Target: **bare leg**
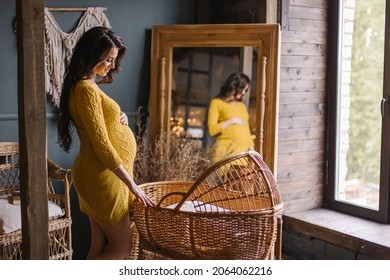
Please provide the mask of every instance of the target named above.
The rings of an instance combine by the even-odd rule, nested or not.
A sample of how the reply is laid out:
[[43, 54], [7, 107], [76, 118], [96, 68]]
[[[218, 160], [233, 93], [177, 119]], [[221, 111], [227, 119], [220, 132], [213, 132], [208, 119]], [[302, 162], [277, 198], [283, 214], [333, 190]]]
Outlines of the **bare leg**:
[[114, 225], [108, 226], [100, 226], [106, 238], [107, 243], [102, 253], [94, 257], [94, 259], [107, 260], [114, 260], [125, 259], [129, 254], [131, 250], [131, 222], [128, 216], [118, 223]]
[[95, 258], [103, 253], [107, 244], [107, 239], [103, 230], [99, 224], [91, 218], [89, 218], [91, 226], [91, 235], [92, 233], [91, 240], [91, 245], [87, 258], [89, 260], [95, 259]]

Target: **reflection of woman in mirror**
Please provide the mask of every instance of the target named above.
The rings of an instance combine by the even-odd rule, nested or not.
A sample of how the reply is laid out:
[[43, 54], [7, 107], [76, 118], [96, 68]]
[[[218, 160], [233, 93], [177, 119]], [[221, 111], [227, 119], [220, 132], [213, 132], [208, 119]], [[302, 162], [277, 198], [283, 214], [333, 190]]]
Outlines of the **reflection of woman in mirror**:
[[254, 149], [254, 143], [250, 132], [249, 121], [249, 115], [246, 107], [242, 102], [242, 98], [248, 90], [250, 85], [250, 80], [248, 76], [242, 73], [232, 73], [227, 79], [223, 85], [221, 86], [219, 94], [211, 100], [208, 113], [208, 130], [210, 135], [216, 137], [216, 141], [213, 148], [213, 163], [229, 155]]

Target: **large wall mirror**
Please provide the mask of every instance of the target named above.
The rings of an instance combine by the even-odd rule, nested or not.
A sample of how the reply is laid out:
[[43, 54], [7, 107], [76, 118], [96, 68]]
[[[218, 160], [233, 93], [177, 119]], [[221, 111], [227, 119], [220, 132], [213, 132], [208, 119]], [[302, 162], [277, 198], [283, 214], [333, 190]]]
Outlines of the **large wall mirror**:
[[178, 136], [188, 136], [202, 146], [212, 145], [214, 140], [207, 132], [207, 113], [210, 100], [218, 94], [220, 86], [232, 72], [245, 72], [251, 79], [250, 94], [246, 94], [244, 102], [249, 111], [251, 132], [255, 143], [255, 149], [261, 153], [265, 161], [272, 171], [276, 173], [278, 109], [279, 57], [279, 24], [214, 24], [212, 25], [185, 25], [153, 26], [152, 34], [150, 113], [150, 139], [152, 143], [159, 133], [173, 133]]

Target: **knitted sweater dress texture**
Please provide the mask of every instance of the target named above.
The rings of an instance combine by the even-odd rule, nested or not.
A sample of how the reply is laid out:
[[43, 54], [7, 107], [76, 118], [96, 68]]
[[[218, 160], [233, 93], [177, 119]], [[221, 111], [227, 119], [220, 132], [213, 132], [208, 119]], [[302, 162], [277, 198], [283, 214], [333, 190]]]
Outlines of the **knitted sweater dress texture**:
[[[249, 115], [245, 105], [241, 102], [232, 103], [226, 102], [218, 98], [213, 98], [210, 103], [208, 113], [208, 131], [211, 136], [216, 136], [216, 141], [213, 148], [213, 163], [227, 156], [241, 152], [248, 151], [250, 146], [254, 145], [249, 125]], [[244, 120], [245, 124], [243, 125], [234, 124], [224, 129], [222, 129], [221, 123], [233, 117], [238, 117]]]
[[120, 123], [120, 115], [121, 111], [119, 105], [104, 93], [100, 88], [85, 81], [79, 81], [72, 92], [69, 103], [69, 110], [80, 140], [80, 149], [72, 168], [72, 179], [78, 195], [80, 210], [102, 225], [109, 225], [116, 224], [129, 214], [130, 208], [133, 207], [134, 196], [127, 187], [112, 171], [122, 164], [132, 177], [133, 173], [133, 165], [136, 153], [136, 143], [134, 135], [129, 127]]

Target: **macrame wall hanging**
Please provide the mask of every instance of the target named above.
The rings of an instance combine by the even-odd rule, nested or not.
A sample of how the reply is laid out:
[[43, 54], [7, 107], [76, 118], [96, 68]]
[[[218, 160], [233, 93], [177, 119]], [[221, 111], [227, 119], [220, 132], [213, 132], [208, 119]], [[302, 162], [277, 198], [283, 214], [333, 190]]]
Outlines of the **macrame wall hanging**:
[[[56, 107], [59, 107], [60, 99], [65, 69], [69, 63], [72, 56], [74, 47], [80, 37], [89, 29], [96, 26], [111, 27], [107, 17], [104, 12], [107, 8], [99, 7], [77, 8], [49, 8], [45, 7], [44, 15], [45, 31], [45, 89], [46, 93], [50, 94], [53, 102]], [[63, 32], [52, 15], [51, 11], [59, 11], [63, 12], [68, 11], [82, 11], [84, 12], [81, 17], [76, 28], [72, 32], [68, 33]]]

